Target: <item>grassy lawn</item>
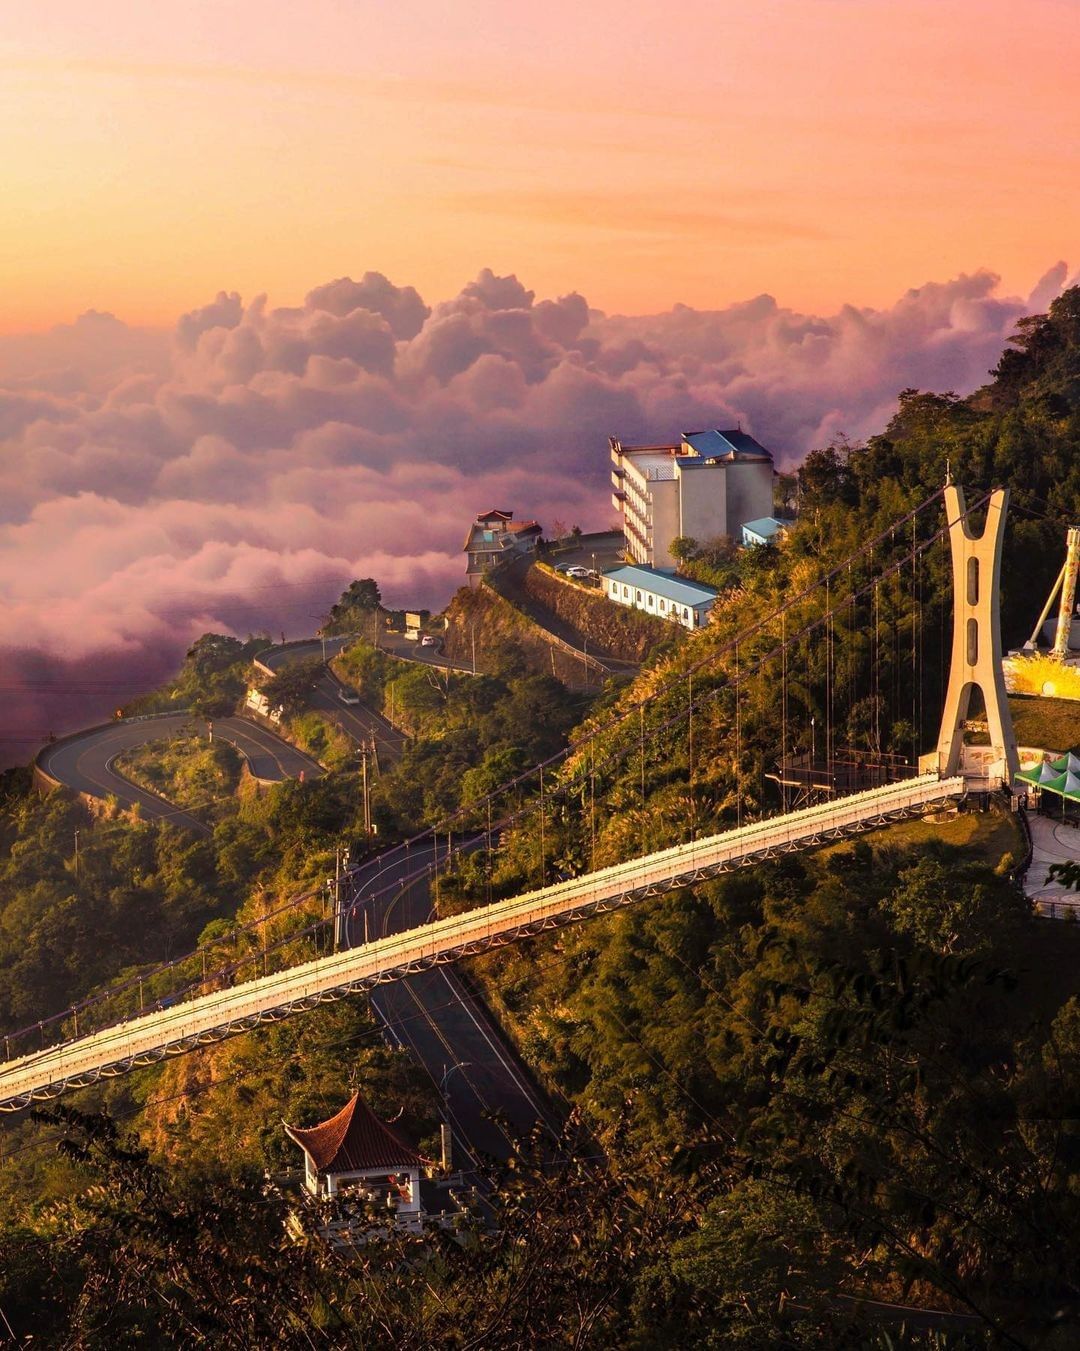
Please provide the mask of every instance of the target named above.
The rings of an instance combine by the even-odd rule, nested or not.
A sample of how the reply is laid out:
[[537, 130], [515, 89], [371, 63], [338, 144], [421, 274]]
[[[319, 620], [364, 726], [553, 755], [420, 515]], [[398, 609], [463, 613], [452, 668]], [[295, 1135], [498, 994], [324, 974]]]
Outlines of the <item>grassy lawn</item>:
[[[950, 816], [940, 821], [925, 819], [905, 821], [857, 837], [875, 847], [888, 845], [898, 848], [907, 848], [935, 840], [963, 848], [974, 857], [992, 867], [997, 867], [1005, 855], [1010, 853], [1018, 859], [1023, 851], [1023, 840], [1013, 817], [999, 812], [971, 812]], [[851, 847], [851, 841], [845, 841], [819, 851], [817, 857], [827, 857], [831, 854]]]
[[1080, 701], [1031, 696], [1010, 696], [1009, 705], [1013, 720], [1017, 745], [1035, 747], [1062, 752], [1080, 747]]

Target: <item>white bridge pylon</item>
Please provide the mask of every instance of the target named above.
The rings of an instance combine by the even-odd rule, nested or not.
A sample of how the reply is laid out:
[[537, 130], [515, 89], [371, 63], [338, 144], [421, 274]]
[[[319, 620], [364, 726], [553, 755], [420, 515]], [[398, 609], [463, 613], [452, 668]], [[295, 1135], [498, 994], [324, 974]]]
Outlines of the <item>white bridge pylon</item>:
[[208, 994], [0, 1065], [0, 1112], [19, 1112], [32, 1104], [230, 1036], [443, 963], [451, 962], [787, 853], [803, 850], [934, 809], [964, 795], [964, 778], [927, 774], [680, 845], [284, 970], [223, 991]]

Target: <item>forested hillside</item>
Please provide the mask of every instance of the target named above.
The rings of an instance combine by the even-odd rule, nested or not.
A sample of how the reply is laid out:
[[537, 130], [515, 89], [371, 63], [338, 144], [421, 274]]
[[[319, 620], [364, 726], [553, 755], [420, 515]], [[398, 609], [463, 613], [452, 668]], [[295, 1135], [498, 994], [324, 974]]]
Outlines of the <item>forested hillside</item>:
[[[286, 1162], [279, 1117], [314, 1119], [355, 1074], [379, 1111], [400, 1104], [412, 1136], [431, 1145], [439, 1102], [402, 1054], [384, 1048], [361, 1003], [318, 1012], [76, 1100], [120, 1115], [120, 1134], [94, 1120], [3, 1126], [0, 1306], [17, 1340], [69, 1346], [176, 1345], [773, 1347], [1075, 1345], [1080, 1307], [1080, 1111], [1080, 942], [1075, 928], [1036, 923], [1008, 874], [1022, 847], [1004, 815], [894, 831], [710, 883], [473, 964], [537, 1071], [574, 1109], [557, 1165], [535, 1170], [527, 1141], [518, 1168], [498, 1179], [502, 1220], [463, 1244], [371, 1245], [349, 1259], [285, 1240], [282, 1197], [261, 1176]], [[1008, 482], [1014, 506], [1004, 587], [1007, 636], [1023, 635], [1059, 564], [1062, 533], [1080, 503], [1080, 293], [1072, 290], [1022, 332], [983, 390], [968, 399], [906, 391], [888, 428], [864, 447], [830, 446], [811, 454], [799, 473], [801, 518], [784, 545], [739, 556], [710, 628], [657, 651], [636, 680], [588, 705], [552, 677], [524, 674], [512, 653], [488, 678], [402, 669], [363, 641], [340, 660], [341, 674], [414, 735], [403, 758], [375, 784], [374, 810], [383, 842], [462, 810], [531, 763], [595, 732], [549, 780], [544, 805], [520, 787], [514, 806], [532, 813], [501, 840], [489, 885], [505, 894], [727, 825], [777, 803], [764, 771], [783, 753], [806, 752], [819, 727], [870, 754], [912, 756], [932, 742], [946, 645], [946, 556], [940, 544], [830, 621], [836, 664], [809, 641], [752, 680], [753, 666], [822, 606], [810, 597], [733, 654], [729, 642], [872, 539], [875, 567], [904, 558], [912, 538], [888, 526], [940, 487], [947, 470], [972, 489]], [[5, 778], [0, 856], [0, 1022], [14, 1032], [111, 979], [202, 946], [252, 963], [267, 931], [291, 942], [293, 920], [267, 919], [276, 904], [325, 877], [336, 844], [359, 838], [359, 776], [345, 767], [320, 782], [232, 793], [205, 840], [31, 796], [25, 775]], [[212, 634], [196, 648], [167, 701], [218, 707], [237, 697], [249, 650]], [[970, 1324], [883, 1330], [851, 1302], [866, 1295], [956, 1311]], [[485, 899], [480, 853], [442, 891], [454, 906]], [[684, 671], [696, 664], [692, 740]], [[857, 588], [870, 560], [842, 580]]]

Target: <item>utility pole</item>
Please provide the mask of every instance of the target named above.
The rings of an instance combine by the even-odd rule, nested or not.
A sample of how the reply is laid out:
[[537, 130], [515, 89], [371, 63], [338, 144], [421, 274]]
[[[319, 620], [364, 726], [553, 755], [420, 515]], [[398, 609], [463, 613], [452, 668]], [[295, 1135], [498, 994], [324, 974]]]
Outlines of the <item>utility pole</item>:
[[342, 928], [343, 930], [341, 899], [341, 848], [339, 844], [335, 849], [335, 869], [333, 893], [334, 921], [333, 925], [334, 943], [334, 952], [342, 949]]
[[78, 886], [79, 882], [80, 867], [79, 860], [79, 836], [80, 832], [77, 828], [74, 832], [74, 867], [76, 886]]
[[371, 831], [370, 790], [368, 771], [368, 762], [369, 746], [365, 741], [361, 751], [362, 769], [362, 787], [364, 822], [365, 836], [366, 842], [370, 843]]

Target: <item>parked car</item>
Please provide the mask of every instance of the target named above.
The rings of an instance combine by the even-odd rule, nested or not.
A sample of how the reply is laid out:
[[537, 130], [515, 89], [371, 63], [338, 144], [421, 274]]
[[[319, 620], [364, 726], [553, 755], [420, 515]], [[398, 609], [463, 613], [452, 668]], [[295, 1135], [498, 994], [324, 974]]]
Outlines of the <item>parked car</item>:
[[344, 704], [349, 705], [357, 705], [361, 702], [358, 694], [354, 691], [345, 687], [339, 687], [337, 694], [338, 699]]
[[424, 635], [420, 640], [420, 645], [423, 647], [436, 647], [438, 640], [433, 635]]
[[554, 569], [556, 572], [565, 574], [570, 571], [572, 565], [566, 563], [556, 564]]
[[567, 568], [567, 576], [577, 579], [584, 579], [589, 577], [589, 570], [582, 566], [574, 565]]

